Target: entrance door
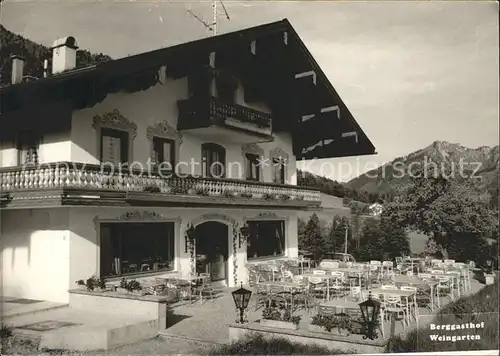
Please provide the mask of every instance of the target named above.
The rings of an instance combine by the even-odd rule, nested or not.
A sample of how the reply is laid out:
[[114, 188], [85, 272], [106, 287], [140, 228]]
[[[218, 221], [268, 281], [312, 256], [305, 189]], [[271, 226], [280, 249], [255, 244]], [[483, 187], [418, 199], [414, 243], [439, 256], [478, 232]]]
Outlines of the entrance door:
[[228, 228], [225, 224], [217, 222], [206, 222], [196, 227], [196, 268], [198, 273], [209, 273], [212, 281], [219, 281], [227, 279], [228, 268], [227, 264], [228, 256]]

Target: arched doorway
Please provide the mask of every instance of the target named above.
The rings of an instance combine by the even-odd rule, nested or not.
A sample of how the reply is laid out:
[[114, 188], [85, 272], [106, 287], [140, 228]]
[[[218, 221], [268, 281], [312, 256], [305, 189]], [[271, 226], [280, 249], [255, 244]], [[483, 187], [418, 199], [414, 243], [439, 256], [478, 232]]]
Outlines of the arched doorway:
[[228, 276], [228, 261], [229, 253], [228, 226], [224, 223], [213, 221], [207, 221], [196, 226], [196, 269], [197, 273], [208, 273], [211, 277], [211, 281], [226, 281]]

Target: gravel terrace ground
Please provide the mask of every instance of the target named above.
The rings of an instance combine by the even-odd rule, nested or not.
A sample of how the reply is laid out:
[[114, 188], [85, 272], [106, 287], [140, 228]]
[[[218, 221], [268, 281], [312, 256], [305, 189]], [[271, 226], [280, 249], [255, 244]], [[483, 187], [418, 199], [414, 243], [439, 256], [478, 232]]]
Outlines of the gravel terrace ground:
[[[105, 354], [139, 355], [152, 354], [206, 354], [216, 344], [229, 343], [228, 324], [233, 323], [236, 317], [234, 306], [229, 288], [221, 291], [216, 299], [204, 301], [203, 305], [199, 302], [180, 302], [173, 305], [173, 316], [170, 317], [169, 326], [160, 337], [108, 350]], [[17, 346], [4, 349], [2, 354], [26, 354], [41, 353], [29, 345]], [[261, 310], [255, 311], [253, 299], [250, 304], [251, 308], [248, 317], [250, 321], [255, 321], [261, 318]], [[483, 286], [473, 279], [471, 294], [476, 292]], [[300, 324], [300, 328], [307, 328], [309, 318], [306, 312]], [[102, 355], [104, 352], [87, 352], [86, 355]], [[396, 333], [403, 331], [400, 323], [398, 323]], [[417, 326], [414, 322], [407, 330]], [[421, 314], [426, 314], [425, 310], [421, 309]], [[386, 332], [390, 329], [386, 326]], [[423, 319], [421, 324], [426, 323]]]

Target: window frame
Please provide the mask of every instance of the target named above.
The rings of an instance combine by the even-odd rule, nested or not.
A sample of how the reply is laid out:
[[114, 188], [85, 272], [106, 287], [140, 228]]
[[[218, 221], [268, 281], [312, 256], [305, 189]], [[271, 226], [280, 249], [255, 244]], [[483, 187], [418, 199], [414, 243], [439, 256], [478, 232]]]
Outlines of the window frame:
[[130, 139], [130, 135], [127, 131], [114, 128], [107, 127], [103, 127], [100, 131], [100, 144], [99, 161], [104, 164], [103, 159], [104, 148], [103, 141], [104, 137], [111, 137], [120, 139], [120, 160], [119, 164], [128, 164], [132, 161], [129, 156], [130, 149], [129, 145]]
[[[205, 178], [226, 178], [226, 171], [227, 167], [226, 162], [226, 148], [219, 144], [213, 143], [205, 143], [201, 145], [202, 167], [202, 176]], [[209, 158], [213, 155], [210, 153], [217, 153], [223, 158], [219, 158], [223, 161], [216, 161], [222, 163], [223, 171], [220, 177], [216, 177], [211, 174], [210, 167], [216, 162]]]
[[[245, 153], [245, 180], [258, 182], [262, 181], [262, 168], [260, 164], [259, 163], [260, 156], [258, 154], [254, 153]], [[253, 177], [254, 168], [253, 166], [255, 163], [255, 171], [257, 176]], [[254, 159], [250, 159], [249, 157], [250, 156]]]
[[127, 144], [128, 148], [127, 155], [128, 160], [127, 165], [133, 162], [133, 142], [137, 135], [137, 125], [121, 114], [119, 110], [115, 109], [111, 111], [103, 114], [98, 114], [93, 117], [93, 127], [96, 133], [96, 149], [95, 156], [102, 164], [102, 135], [101, 133], [103, 129], [111, 129], [128, 132], [128, 137]]
[[164, 156], [164, 152], [162, 149], [159, 153], [157, 150], [158, 147], [157, 144], [163, 145], [167, 142], [170, 146], [170, 162], [171, 168], [167, 170], [174, 171], [177, 163], [176, 158], [176, 144], [175, 139], [158, 136], [153, 136], [152, 141], [152, 150], [154, 157], [158, 157], [153, 163], [158, 166], [162, 166], [166, 162], [164, 157], [159, 158], [158, 156], [159, 155]]
[[[19, 166], [26, 165], [38, 165], [40, 162], [40, 148], [42, 143], [43, 137], [42, 135], [33, 130], [22, 130], [17, 133], [15, 142], [15, 146], [17, 153], [17, 162]], [[27, 156], [29, 151], [33, 149], [36, 156], [34, 160], [26, 161], [23, 159]], [[26, 142], [23, 141], [26, 139]]]
[[[148, 275], [162, 274], [175, 272], [177, 269], [177, 244], [178, 244], [176, 235], [177, 227], [177, 222], [173, 220], [162, 220], [157, 222], [149, 221], [108, 221], [104, 220], [99, 222], [98, 227], [99, 238], [98, 249], [99, 249], [98, 256], [98, 273], [101, 278], [108, 280], [117, 279], [139, 275], [141, 276]], [[159, 224], [164, 225], [166, 224], [171, 225], [172, 241], [167, 243], [172, 245], [172, 251], [167, 254], [172, 256], [171, 261], [167, 261], [170, 265], [170, 269], [164, 269], [143, 271], [139, 270], [135, 272], [115, 274], [113, 275], [103, 275], [103, 247], [102, 230], [103, 226], [122, 225], [136, 225], [139, 224]], [[120, 249], [123, 250], [123, 236], [120, 236]], [[120, 260], [123, 260], [123, 251], [120, 251]]]
[[[283, 257], [287, 255], [287, 220], [278, 218], [279, 219], [257, 219], [247, 220], [246, 223], [250, 229], [250, 234], [253, 234], [252, 225], [257, 224], [271, 224], [273, 223], [280, 224], [283, 228], [283, 250], [279, 253], [268, 255], [255, 257], [249, 253], [249, 248], [248, 243], [251, 242], [252, 237], [250, 236], [247, 241], [246, 251], [247, 255], [247, 260], [252, 261], [262, 260], [279, 257]], [[269, 240], [268, 238], [264, 238], [265, 242]], [[277, 229], [279, 225], [276, 226]], [[257, 241], [259, 240], [257, 237]]]

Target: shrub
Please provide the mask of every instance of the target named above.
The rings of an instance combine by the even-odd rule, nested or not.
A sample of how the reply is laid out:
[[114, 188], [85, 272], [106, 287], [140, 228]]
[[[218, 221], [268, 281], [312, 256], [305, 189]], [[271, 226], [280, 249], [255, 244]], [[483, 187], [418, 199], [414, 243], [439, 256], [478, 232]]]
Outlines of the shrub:
[[[498, 348], [499, 339], [498, 332], [498, 312], [499, 308], [498, 301], [498, 281], [495, 284], [487, 286], [474, 295], [462, 298], [455, 302], [449, 304], [439, 311], [432, 323], [442, 325], [460, 325], [471, 322], [476, 323], [480, 323], [484, 322], [484, 328], [476, 329], [469, 329], [449, 331], [438, 331], [430, 330], [430, 327], [422, 327], [411, 332], [405, 337], [397, 336], [391, 338], [387, 348], [388, 352], [394, 353], [417, 352], [473, 351], [474, 350], [494, 350]], [[459, 340], [455, 342], [446, 341], [442, 342], [438, 341], [431, 341], [431, 335], [444, 335], [457, 336], [477, 333], [481, 338], [478, 340]]]
[[350, 353], [345, 351], [337, 350], [329, 350], [328, 348], [313, 344], [303, 344], [290, 341], [284, 338], [266, 338], [261, 334], [250, 334], [229, 345], [224, 345], [216, 347], [209, 352], [210, 355], [290, 355], [294, 354], [305, 355], [336, 355]]

